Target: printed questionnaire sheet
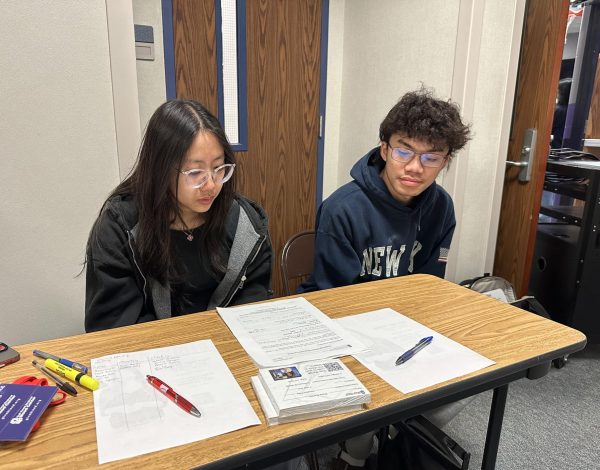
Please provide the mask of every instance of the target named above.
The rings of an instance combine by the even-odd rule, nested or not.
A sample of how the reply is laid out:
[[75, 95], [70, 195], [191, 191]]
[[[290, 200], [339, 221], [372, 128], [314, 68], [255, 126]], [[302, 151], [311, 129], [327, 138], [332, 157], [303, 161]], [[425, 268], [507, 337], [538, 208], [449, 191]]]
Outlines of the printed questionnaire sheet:
[[302, 297], [290, 299], [231, 308], [217, 308], [218, 313], [256, 364], [260, 367], [268, 367], [353, 354], [365, 350], [364, 346], [355, 337]]
[[[205, 340], [185, 344], [136, 352], [116, 354], [92, 359], [93, 377], [100, 381], [101, 386], [94, 394], [94, 403], [99, 463], [104, 463], [197, 441], [261, 423], [249, 402], [212, 342]], [[199, 418], [186, 412], [146, 382], [146, 375], [155, 375], [195, 406], [202, 413]]]

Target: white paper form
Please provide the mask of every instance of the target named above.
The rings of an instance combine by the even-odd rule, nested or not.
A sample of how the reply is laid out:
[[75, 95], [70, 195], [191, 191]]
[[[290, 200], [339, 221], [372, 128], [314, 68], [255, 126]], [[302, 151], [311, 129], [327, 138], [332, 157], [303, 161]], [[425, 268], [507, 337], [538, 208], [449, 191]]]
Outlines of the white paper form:
[[[495, 364], [495, 362], [391, 309], [388, 308], [342, 318], [335, 321], [353, 333], [370, 349], [364, 353], [354, 355], [362, 364], [401, 392], [407, 393], [455, 378]], [[423, 338], [433, 336], [432, 342], [403, 364], [396, 366], [395, 362], [400, 355], [414, 346]]]
[[256, 364], [260, 367], [269, 367], [353, 354], [365, 349], [363, 344], [304, 298], [300, 297], [267, 303], [227, 308], [217, 308], [218, 313]]
[[[100, 381], [100, 388], [93, 393], [99, 462], [100, 464], [197, 441], [261, 423], [249, 402], [212, 342], [209, 339], [185, 344], [136, 352], [118, 354], [92, 359], [93, 377]], [[146, 380], [146, 375], [156, 376], [193, 404], [202, 413], [199, 418], [186, 412], [149, 384]]]

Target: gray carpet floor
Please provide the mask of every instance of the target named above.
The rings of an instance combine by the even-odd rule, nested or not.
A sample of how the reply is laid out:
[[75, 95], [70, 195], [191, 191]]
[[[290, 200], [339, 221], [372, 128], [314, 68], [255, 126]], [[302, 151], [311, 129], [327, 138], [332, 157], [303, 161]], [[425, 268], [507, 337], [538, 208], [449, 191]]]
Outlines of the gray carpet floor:
[[[600, 470], [600, 345], [588, 345], [585, 350], [569, 357], [565, 366], [560, 369], [552, 368], [546, 376], [537, 380], [523, 379], [509, 385], [507, 402], [496, 466], [496, 470]], [[492, 395], [491, 391], [479, 395], [459, 414], [442, 429], [471, 454], [470, 469], [480, 469]], [[337, 453], [338, 447], [332, 446], [318, 451], [320, 470], [329, 469], [331, 460]], [[306, 469], [307, 465], [303, 462], [295, 468]]]
[[[582, 351], [569, 357], [565, 366], [560, 369], [552, 368], [546, 376], [537, 380], [524, 379], [509, 385], [508, 396], [496, 467], [499, 470], [583, 470], [600, 469], [600, 345], [589, 345]], [[451, 436], [472, 454], [470, 469], [480, 468], [492, 393], [486, 392], [476, 397], [465, 410], [444, 427], [444, 431]]]

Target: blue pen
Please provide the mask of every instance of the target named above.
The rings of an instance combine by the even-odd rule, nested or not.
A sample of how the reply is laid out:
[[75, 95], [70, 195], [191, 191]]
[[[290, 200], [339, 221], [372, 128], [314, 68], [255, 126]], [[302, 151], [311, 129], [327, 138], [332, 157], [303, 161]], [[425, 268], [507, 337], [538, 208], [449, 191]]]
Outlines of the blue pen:
[[395, 364], [396, 366], [404, 363], [414, 356], [417, 352], [421, 350], [432, 342], [433, 336], [429, 336], [422, 339], [413, 347], [405, 352], [396, 360]]
[[38, 350], [33, 350], [33, 354], [38, 357], [46, 359], [52, 359], [59, 363], [76, 370], [85, 374], [88, 372], [88, 368], [84, 365], [64, 358], [60, 358], [54, 355]]

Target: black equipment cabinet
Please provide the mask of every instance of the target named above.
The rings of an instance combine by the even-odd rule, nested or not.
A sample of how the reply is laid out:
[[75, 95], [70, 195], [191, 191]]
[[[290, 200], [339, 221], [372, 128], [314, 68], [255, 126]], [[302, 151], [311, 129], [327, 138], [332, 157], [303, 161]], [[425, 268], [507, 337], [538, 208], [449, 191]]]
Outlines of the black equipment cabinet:
[[554, 320], [573, 327], [585, 333], [590, 343], [600, 343], [600, 161], [582, 161], [576, 160], [554, 161], [548, 159], [547, 169], [538, 224], [529, 293], [538, 299]]

